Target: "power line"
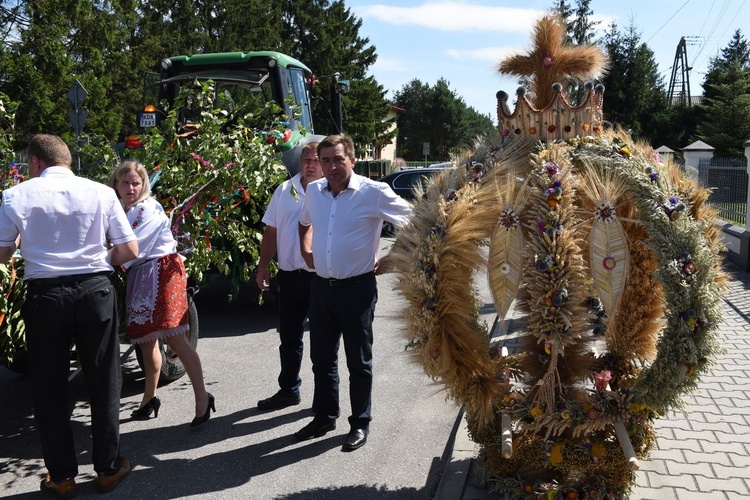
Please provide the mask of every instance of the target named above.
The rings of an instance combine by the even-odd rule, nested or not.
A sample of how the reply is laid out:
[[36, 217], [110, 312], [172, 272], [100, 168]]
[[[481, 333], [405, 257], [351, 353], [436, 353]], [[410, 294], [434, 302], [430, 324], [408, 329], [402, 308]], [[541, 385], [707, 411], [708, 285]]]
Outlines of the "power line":
[[686, 0], [684, 4], [656, 31], [645, 43], [648, 44], [649, 41], [657, 34], [685, 7], [690, 1], [691, 0]]
[[[727, 31], [729, 29], [730, 25], [728, 24], [726, 28], [717, 42], [715, 49], [717, 52], [720, 41], [720, 40], [724, 39]], [[743, 0], [743, 1], [736, 13], [734, 17], [734, 19], [736, 19], [743, 6], [745, 5], [746, 1], [747, 0]]]
[[704, 29], [706, 25], [706, 23], [710, 17], [711, 13], [716, 2], [716, 0], [713, 0], [708, 14], [704, 19], [704, 21], [698, 36], [702, 35]]
[[[725, 1], [721, 8], [716, 20], [713, 25], [707, 37], [707, 38], [711, 38], [716, 30], [719, 24], [726, 14], [728, 9], [731, 4], [731, 0], [725, 0]], [[692, 65], [694, 66], [696, 61], [701, 54], [705, 48], [706, 44], [703, 44], [696, 55], [694, 56]], [[704, 59], [701, 64], [706, 60]], [[717, 42], [717, 45], [721, 42]]]

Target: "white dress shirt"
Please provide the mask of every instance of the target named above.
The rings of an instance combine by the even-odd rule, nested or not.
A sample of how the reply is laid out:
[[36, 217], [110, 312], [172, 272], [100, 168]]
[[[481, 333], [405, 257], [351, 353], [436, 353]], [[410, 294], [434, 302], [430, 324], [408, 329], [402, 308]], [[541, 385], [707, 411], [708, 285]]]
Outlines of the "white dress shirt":
[[411, 214], [411, 205], [394, 193], [388, 185], [352, 173], [348, 186], [335, 197], [329, 189], [327, 180], [322, 179], [309, 184], [299, 221], [304, 226], [312, 226], [312, 247], [315, 271], [320, 277], [327, 278], [343, 279], [360, 275], [374, 270], [375, 263], [378, 257], [380, 235], [384, 219], [398, 226], [403, 225]]
[[24, 280], [113, 271], [113, 267], [109, 264], [107, 242], [122, 244], [136, 239], [114, 190], [102, 184], [75, 175], [69, 168], [53, 166], [45, 169], [39, 177], [32, 178], [4, 191], [0, 208], [0, 246], [12, 247], [17, 236], [21, 234], [21, 253], [25, 264]]
[[127, 268], [137, 266], [148, 260], [176, 253], [176, 242], [171, 231], [170, 222], [159, 202], [150, 196], [133, 206], [127, 211], [127, 218], [138, 239], [139, 253], [136, 258], [123, 265]]
[[[292, 179], [287, 180], [275, 190], [261, 222], [276, 229], [277, 262], [280, 269], [286, 271], [292, 271], [300, 269], [311, 271], [303, 259], [300, 251], [298, 221], [305, 197], [305, 192], [301, 183], [301, 173], [297, 173]], [[292, 185], [296, 191], [296, 198], [292, 191]]]

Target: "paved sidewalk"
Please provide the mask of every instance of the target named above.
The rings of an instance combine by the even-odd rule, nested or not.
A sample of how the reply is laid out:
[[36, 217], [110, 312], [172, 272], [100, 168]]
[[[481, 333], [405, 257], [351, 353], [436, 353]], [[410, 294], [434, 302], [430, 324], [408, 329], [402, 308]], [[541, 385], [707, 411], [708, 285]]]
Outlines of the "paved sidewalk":
[[[721, 330], [721, 341], [725, 352], [719, 355], [713, 368], [703, 378], [696, 393], [685, 396], [685, 411], [668, 415], [656, 422], [658, 440], [649, 460], [641, 460], [636, 484], [629, 498], [635, 500], [750, 499], [750, 273], [743, 272], [728, 262], [726, 269], [730, 274], [729, 290], [725, 298], [724, 320]], [[477, 479], [474, 469], [474, 460], [480, 448], [469, 439], [462, 413], [455, 431], [451, 459], [447, 465], [435, 500], [477, 500], [506, 498], [504, 494], [490, 493]]]

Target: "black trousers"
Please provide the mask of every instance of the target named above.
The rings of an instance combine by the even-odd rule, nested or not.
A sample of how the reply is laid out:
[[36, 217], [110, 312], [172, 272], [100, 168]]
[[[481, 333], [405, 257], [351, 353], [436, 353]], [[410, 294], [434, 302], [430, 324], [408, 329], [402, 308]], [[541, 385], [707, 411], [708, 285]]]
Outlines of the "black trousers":
[[373, 319], [378, 296], [376, 279], [373, 272], [364, 280], [341, 286], [331, 286], [330, 281], [316, 277], [313, 281], [310, 311], [310, 345], [315, 383], [313, 406], [316, 421], [332, 421], [339, 417], [339, 385], [338, 362], [339, 341], [343, 337], [350, 384], [350, 400], [352, 413], [348, 420], [352, 428], [366, 428], [371, 420], [372, 365]]
[[303, 335], [310, 304], [311, 285], [314, 273], [303, 270], [289, 271], [279, 270], [277, 277], [279, 288], [279, 327], [280, 343], [279, 350], [281, 366], [281, 371], [278, 380], [281, 391], [285, 394], [291, 396], [299, 396], [299, 388], [301, 384], [300, 372], [304, 349], [303, 344]]
[[45, 464], [54, 482], [78, 475], [78, 470], [68, 399], [68, 384], [71, 339], [75, 342], [90, 399], [93, 449], [92, 459], [95, 472], [113, 473], [120, 468], [122, 460], [119, 451], [119, 411], [122, 377], [119, 353], [116, 292], [108, 276], [96, 275], [77, 281], [57, 284], [49, 280], [29, 281], [27, 297], [22, 309], [22, 315], [25, 321], [35, 420], [40, 435]]

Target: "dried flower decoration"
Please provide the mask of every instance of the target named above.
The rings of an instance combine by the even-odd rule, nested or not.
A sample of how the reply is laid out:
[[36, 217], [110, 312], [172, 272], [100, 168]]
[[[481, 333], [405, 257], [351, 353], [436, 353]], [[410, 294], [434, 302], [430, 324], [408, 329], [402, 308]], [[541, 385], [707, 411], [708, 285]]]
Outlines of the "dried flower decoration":
[[685, 204], [673, 196], [667, 200], [663, 201], [660, 205], [671, 221], [676, 220], [680, 212], [685, 211]]
[[596, 209], [594, 213], [594, 216], [597, 221], [608, 223], [615, 219], [616, 213], [616, 207], [610, 203], [606, 202], [602, 202]]
[[507, 208], [502, 211], [499, 220], [499, 224], [507, 230], [509, 231], [517, 227], [519, 223], [519, 218], [515, 211], [511, 208]]

